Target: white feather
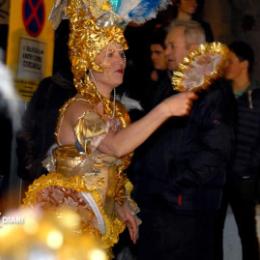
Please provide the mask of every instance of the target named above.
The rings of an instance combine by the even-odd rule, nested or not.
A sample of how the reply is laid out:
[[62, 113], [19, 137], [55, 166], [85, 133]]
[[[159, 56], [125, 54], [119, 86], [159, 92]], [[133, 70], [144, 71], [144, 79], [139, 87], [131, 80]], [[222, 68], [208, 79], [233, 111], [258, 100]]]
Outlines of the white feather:
[[117, 96], [117, 100], [118, 100], [125, 106], [128, 111], [134, 109], [136, 109], [142, 111], [143, 109], [143, 108], [140, 103], [140, 102], [127, 96], [125, 95], [127, 94], [124, 94], [120, 97]]
[[62, 20], [67, 18], [65, 12], [65, 10], [68, 4], [68, 1], [66, 0], [56, 0], [51, 10], [48, 18], [51, 22], [54, 30], [56, 30], [61, 22]]
[[142, 0], [133, 0], [131, 1], [122, 1], [122, 2], [119, 9], [118, 15], [125, 21], [129, 21], [129, 17], [128, 15], [132, 9], [133, 10], [136, 6], [138, 6], [141, 1]]
[[18, 95], [13, 85], [13, 81], [11, 73], [7, 68], [5, 65], [0, 62], [0, 92], [2, 96], [2, 98], [0, 101], [0, 108], [3, 108], [5, 105], [7, 108], [7, 110], [10, 118], [12, 119], [13, 127], [15, 131], [19, 129], [21, 125], [21, 100]]

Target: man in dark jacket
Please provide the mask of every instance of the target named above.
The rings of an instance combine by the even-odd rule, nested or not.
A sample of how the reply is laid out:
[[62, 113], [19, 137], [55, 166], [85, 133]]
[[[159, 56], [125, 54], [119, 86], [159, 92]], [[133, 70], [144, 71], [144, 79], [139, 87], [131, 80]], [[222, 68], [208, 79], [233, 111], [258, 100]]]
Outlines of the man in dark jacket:
[[[231, 81], [233, 92], [236, 99], [236, 140], [234, 157], [231, 162], [230, 169], [227, 176], [227, 181], [225, 188], [220, 220], [220, 238], [222, 238], [224, 223], [228, 204], [230, 204], [237, 224], [242, 246], [243, 260], [259, 260], [259, 249], [256, 230], [255, 209], [257, 198], [256, 189], [260, 171], [260, 84], [251, 79], [251, 75], [254, 62], [254, 54], [252, 48], [244, 42], [238, 41], [232, 43], [229, 47], [231, 51], [229, 65], [226, 72], [226, 78]], [[222, 244], [222, 239], [219, 242], [219, 259], [223, 259]]]
[[[142, 157], [138, 161], [137, 175], [135, 179], [135, 195], [141, 209], [141, 218], [143, 222], [140, 228], [140, 236], [138, 244], [138, 259], [209, 260], [214, 259], [214, 234], [217, 211], [220, 207], [222, 195], [222, 189], [224, 185], [227, 163], [230, 159], [233, 136], [232, 123], [232, 92], [220, 81], [213, 84], [210, 89], [199, 94], [199, 98], [194, 104], [191, 115], [187, 117], [170, 119], [149, 139]], [[169, 67], [171, 71], [175, 70], [186, 55], [201, 43], [206, 42], [203, 30], [198, 23], [191, 21], [189, 22], [176, 22], [170, 26], [166, 40], [166, 54], [168, 58]], [[157, 98], [157, 102], [170, 95], [174, 94], [170, 82], [165, 81], [162, 90]]]
[[54, 67], [54, 75], [43, 79], [39, 85], [28, 105], [23, 118], [22, 128], [17, 137], [18, 176], [23, 179], [25, 188], [29, 184], [35, 179], [47, 172], [42, 164], [42, 160], [45, 159], [49, 148], [56, 142], [54, 133], [56, 127], [59, 110], [67, 100], [76, 94], [76, 90], [73, 84], [73, 78], [71, 70], [71, 65], [68, 56], [68, 46], [67, 46], [69, 31], [69, 22], [64, 20], [55, 33], [55, 44]]

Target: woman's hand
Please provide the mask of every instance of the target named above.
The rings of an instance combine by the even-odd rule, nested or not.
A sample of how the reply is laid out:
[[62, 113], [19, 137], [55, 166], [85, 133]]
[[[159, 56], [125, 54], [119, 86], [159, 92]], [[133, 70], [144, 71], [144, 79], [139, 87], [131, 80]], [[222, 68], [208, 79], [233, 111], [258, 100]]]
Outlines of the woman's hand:
[[168, 116], [185, 116], [189, 114], [191, 110], [193, 102], [197, 99], [197, 95], [195, 93], [191, 92], [182, 92], [184, 93], [177, 94], [170, 97], [164, 100], [160, 105], [160, 107], [161, 105]]
[[134, 244], [135, 244], [138, 238], [138, 219], [135, 215], [130, 209], [127, 203], [127, 202], [123, 204], [125, 205], [119, 206], [120, 205], [116, 204], [116, 211], [118, 215], [118, 216], [126, 225], [128, 229], [130, 237]]

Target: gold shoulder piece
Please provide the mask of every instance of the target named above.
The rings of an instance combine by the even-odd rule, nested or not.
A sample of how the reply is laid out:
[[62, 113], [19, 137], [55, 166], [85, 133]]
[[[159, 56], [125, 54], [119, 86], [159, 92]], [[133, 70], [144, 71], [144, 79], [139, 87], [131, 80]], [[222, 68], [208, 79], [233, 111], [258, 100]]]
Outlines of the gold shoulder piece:
[[57, 122], [57, 124], [55, 132], [56, 140], [58, 144], [60, 144], [58, 136], [58, 134], [60, 131], [61, 124], [63, 120], [65, 113], [68, 109], [74, 102], [81, 101], [88, 103], [91, 106], [93, 106], [87, 99], [80, 97], [75, 96], [75, 97], [70, 98], [59, 110], [59, 114]]
[[79, 119], [75, 127], [74, 128], [75, 134], [78, 141], [87, 153], [89, 150], [89, 146], [90, 146], [93, 139], [93, 138], [106, 134], [108, 131], [108, 127], [106, 121], [99, 115], [95, 112], [91, 111], [86, 111]]

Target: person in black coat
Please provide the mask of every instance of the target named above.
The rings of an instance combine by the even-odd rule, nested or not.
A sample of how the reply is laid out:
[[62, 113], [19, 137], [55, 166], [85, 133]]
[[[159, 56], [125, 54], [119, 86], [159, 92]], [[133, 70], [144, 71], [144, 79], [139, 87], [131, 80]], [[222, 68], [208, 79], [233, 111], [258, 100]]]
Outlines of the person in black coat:
[[71, 70], [71, 66], [68, 55], [68, 48], [67, 44], [69, 32], [69, 24], [67, 20], [64, 20], [60, 25], [55, 33], [54, 73], [53, 76], [45, 78], [40, 82], [38, 87], [28, 105], [23, 118], [22, 127], [21, 131], [17, 135], [17, 147], [18, 169], [18, 175], [23, 179], [25, 188], [42, 174], [46, 173], [46, 169], [42, 166], [42, 162], [45, 158], [49, 149], [55, 142], [55, 132], [59, 110], [68, 99], [76, 94], [76, 90], [73, 84], [73, 78]]
[[238, 41], [231, 43], [229, 47], [231, 51], [229, 65], [227, 68], [225, 76], [231, 83], [234, 95], [236, 99], [236, 122], [235, 126], [236, 134], [235, 152], [231, 162], [229, 171], [227, 177], [227, 182], [225, 186], [225, 190], [221, 208], [218, 244], [219, 243], [219, 259], [223, 259], [222, 238], [223, 234], [224, 222], [226, 216], [227, 206], [230, 205], [232, 209], [237, 225], [242, 246], [243, 260], [259, 260], [259, 249], [256, 228], [256, 222], [255, 218], [256, 212], [255, 208], [257, 201], [257, 183], [259, 179], [260, 167], [260, 84], [251, 78], [254, 62], [254, 53], [251, 47], [245, 42]]
[[0, 212], [3, 214], [7, 207], [5, 200], [5, 198], [7, 191], [8, 185], [8, 181], [10, 174], [11, 152], [12, 142], [13, 132], [12, 125], [12, 121], [8, 112], [7, 106], [6, 103], [7, 103], [2, 94], [0, 94], [0, 117], [1, 133], [2, 137], [0, 149], [0, 156], [1, 160], [0, 169]]
[[46, 173], [46, 169], [42, 165], [42, 161], [47, 155], [48, 150], [55, 142], [55, 136], [54, 134], [59, 110], [66, 101], [75, 94], [75, 90], [73, 86], [72, 80], [68, 79], [62, 74], [57, 72], [51, 77], [46, 78], [40, 82], [37, 90], [28, 105], [23, 120], [23, 129], [18, 133], [17, 144], [18, 170], [18, 175], [26, 182], [30, 183], [44, 173]]
[[[217, 215], [221, 202], [223, 188], [225, 181], [227, 164], [230, 159], [234, 136], [232, 127], [233, 119], [232, 105], [233, 99], [231, 89], [227, 88], [224, 81], [217, 81], [206, 91], [199, 93], [199, 99], [195, 102], [190, 116], [169, 119], [147, 142], [145, 150], [138, 159], [138, 163], [134, 170], [134, 193], [141, 210], [140, 216], [143, 222], [140, 228], [140, 234], [137, 251], [137, 259], [144, 259], [205, 260], [214, 259], [215, 249], [214, 236]], [[192, 20], [185, 22], [177, 22], [171, 25], [166, 38], [166, 54], [168, 58], [168, 66], [169, 70], [175, 70], [187, 53], [197, 47], [201, 43], [205, 42], [205, 35], [200, 25]], [[163, 89], [157, 97], [156, 103], [169, 96], [175, 94], [169, 80], [163, 82]]]

